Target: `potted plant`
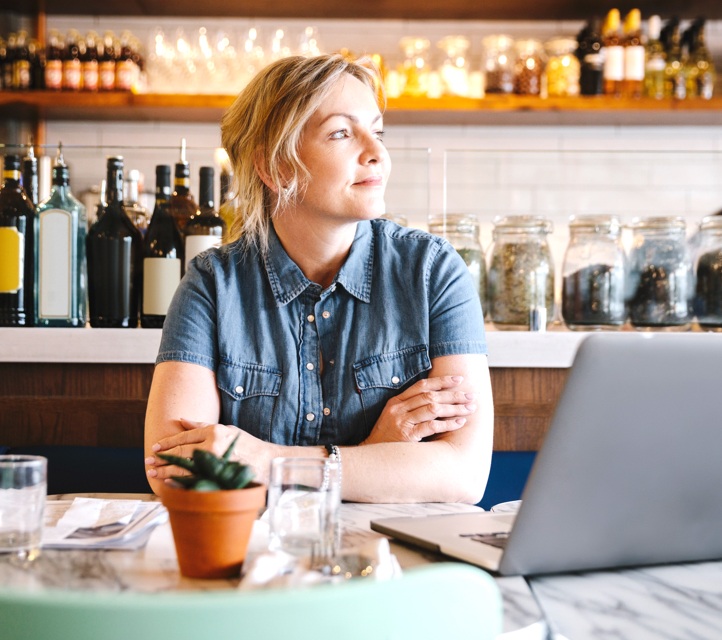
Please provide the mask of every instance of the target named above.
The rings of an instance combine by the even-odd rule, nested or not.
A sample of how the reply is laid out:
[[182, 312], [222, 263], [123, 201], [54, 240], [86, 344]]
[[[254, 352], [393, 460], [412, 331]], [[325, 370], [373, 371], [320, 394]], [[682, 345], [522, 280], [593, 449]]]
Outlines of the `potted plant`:
[[226, 578], [238, 576], [245, 557], [254, 521], [265, 504], [266, 486], [252, 481], [254, 476], [250, 466], [229, 459], [237, 437], [221, 457], [202, 449], [195, 449], [191, 459], [165, 454], [158, 454], [163, 460], [189, 471], [190, 475], [172, 477], [176, 485], [165, 484], [160, 492], [161, 501], [168, 511], [181, 574], [191, 578]]

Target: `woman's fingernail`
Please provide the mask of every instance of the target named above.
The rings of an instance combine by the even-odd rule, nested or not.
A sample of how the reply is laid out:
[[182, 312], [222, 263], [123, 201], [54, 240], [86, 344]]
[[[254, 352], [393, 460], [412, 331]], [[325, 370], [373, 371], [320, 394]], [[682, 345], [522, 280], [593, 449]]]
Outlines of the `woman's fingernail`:
[[454, 421], [459, 425], [462, 426], [466, 423], [466, 419], [464, 418], [458, 418]]
[[466, 393], [465, 396], [466, 399], [472, 401], [470, 400], [474, 400], [476, 396], [476, 394], [472, 393]]
[[151, 468], [146, 471], [146, 472], [149, 477], [153, 477], [153, 478], [157, 477], [157, 470], [153, 468]]
[[160, 444], [157, 443], [152, 446], [152, 451], [155, 452], [159, 451], [161, 448]]
[[156, 461], [155, 462], [155, 458], [151, 456], [152, 457], [149, 457], [145, 458], [144, 463], [147, 465], [154, 465]]
[[451, 376], [451, 380], [456, 383], [459, 383], [464, 380], [462, 376]]
[[469, 411], [471, 412], [476, 410], [476, 405], [472, 403], [465, 405], [465, 408]]

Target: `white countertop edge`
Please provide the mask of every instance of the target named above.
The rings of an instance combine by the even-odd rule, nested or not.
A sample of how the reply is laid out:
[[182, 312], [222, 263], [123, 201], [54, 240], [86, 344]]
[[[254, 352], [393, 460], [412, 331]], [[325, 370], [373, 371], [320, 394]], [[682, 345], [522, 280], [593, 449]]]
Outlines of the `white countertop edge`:
[[[161, 334], [161, 329], [27, 328], [0, 328], [0, 362], [37, 363], [93, 363], [154, 364], [158, 350]], [[579, 344], [589, 333], [559, 330], [537, 333], [510, 331], [499, 331], [487, 328], [487, 339], [489, 350], [489, 362], [491, 367], [567, 368], [571, 366]]]

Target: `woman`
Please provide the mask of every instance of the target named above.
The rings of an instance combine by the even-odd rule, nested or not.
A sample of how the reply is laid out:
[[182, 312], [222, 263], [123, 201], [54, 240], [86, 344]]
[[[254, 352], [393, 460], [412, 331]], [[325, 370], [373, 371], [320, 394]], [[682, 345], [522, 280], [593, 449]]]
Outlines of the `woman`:
[[222, 120], [222, 141], [235, 171], [238, 209], [229, 244], [196, 257], [184, 277], [166, 318], [146, 415], [147, 476], [154, 490], [180, 470], [155, 457], [158, 452], [189, 457], [198, 446], [221, 454], [239, 434], [232, 456], [253, 465], [259, 481], [267, 481], [270, 459], [281, 456], [325, 457], [333, 450], [343, 461], [342, 497], [347, 500], [375, 502], [463, 501], [474, 503], [482, 497], [489, 469], [492, 440], [493, 410], [482, 315], [478, 296], [464, 263], [447, 242], [421, 231], [403, 228], [379, 218], [385, 212], [384, 193], [390, 170], [390, 159], [384, 146], [377, 77], [371, 69], [336, 54], [310, 58], [288, 57], [268, 66], [243, 90]]

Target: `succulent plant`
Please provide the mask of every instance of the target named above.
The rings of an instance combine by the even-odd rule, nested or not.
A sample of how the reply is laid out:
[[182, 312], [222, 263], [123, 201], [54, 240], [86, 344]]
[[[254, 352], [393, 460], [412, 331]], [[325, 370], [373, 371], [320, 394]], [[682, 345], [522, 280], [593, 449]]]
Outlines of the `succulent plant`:
[[254, 476], [253, 470], [249, 465], [240, 463], [229, 459], [234, 446], [239, 436], [237, 436], [230, 445], [221, 458], [209, 451], [202, 449], [195, 449], [191, 458], [182, 457], [166, 454], [157, 454], [160, 458], [174, 465], [190, 471], [191, 476], [172, 476], [172, 479], [187, 489], [199, 491], [208, 491], [242, 489], [250, 483]]

